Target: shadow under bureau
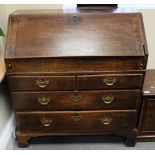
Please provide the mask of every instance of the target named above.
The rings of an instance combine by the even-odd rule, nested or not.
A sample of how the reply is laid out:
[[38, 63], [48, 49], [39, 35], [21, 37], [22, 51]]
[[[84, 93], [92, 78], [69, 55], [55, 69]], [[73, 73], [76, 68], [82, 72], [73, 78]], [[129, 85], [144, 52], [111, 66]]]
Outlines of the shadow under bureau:
[[9, 18], [9, 22], [5, 60], [7, 71], [7, 75], [12, 103], [15, 111], [17, 124], [16, 135], [19, 147], [28, 146], [30, 138], [41, 136], [87, 135], [117, 135], [123, 137], [124, 141], [127, 146], [135, 146], [137, 130], [137, 122], [139, 114], [142, 90], [148, 54], [142, 18], [141, 14], [137, 12], [128, 12], [117, 9], [77, 9], [68, 11], [58, 10], [18, 11], [11, 14]]

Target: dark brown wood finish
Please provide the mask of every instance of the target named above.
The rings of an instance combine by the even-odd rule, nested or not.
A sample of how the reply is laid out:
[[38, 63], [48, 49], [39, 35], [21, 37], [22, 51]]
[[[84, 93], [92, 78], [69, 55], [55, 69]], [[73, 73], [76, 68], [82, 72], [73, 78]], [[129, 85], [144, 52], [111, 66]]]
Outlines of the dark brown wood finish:
[[74, 90], [75, 88], [75, 77], [73, 76], [9, 76], [8, 79], [11, 92], [12, 91], [18, 91], [35, 90], [39, 91], [46, 90]]
[[64, 73], [73, 72], [86, 72], [91, 71], [89, 72], [98, 71], [131, 71], [135, 70], [139, 71], [141, 70], [143, 71], [146, 67], [145, 61], [144, 57], [132, 57], [134, 56], [128, 57], [119, 56], [115, 57], [89, 57], [83, 56], [85, 57], [80, 57], [60, 58], [33, 58], [26, 59], [6, 59], [6, 66], [8, 73], [33, 73], [60, 72], [66, 72]]
[[28, 112], [17, 112], [17, 123], [18, 121], [20, 131], [32, 131], [61, 133], [62, 132], [102, 132], [107, 131], [105, 132], [118, 131], [129, 131], [134, 128], [135, 128], [135, 125], [136, 111], [125, 111], [121, 110], [123, 111], [83, 111], [71, 112], [73, 111], [65, 112], [35, 112]]
[[155, 141], [155, 120], [154, 122], [155, 118], [155, 98], [154, 96], [152, 97], [149, 96], [148, 98], [143, 98], [142, 106], [140, 116], [139, 124], [138, 129], [137, 140], [140, 141]]
[[136, 141], [138, 113], [140, 106], [141, 95], [147, 61], [148, 53], [142, 17], [139, 12], [116, 9], [110, 9], [85, 8], [66, 11], [68, 10], [55, 10], [17, 11], [9, 16], [9, 21], [6, 52], [5, 59], [7, 74], [12, 102], [15, 110], [17, 122], [17, 129], [16, 133], [18, 145], [22, 147], [27, 146], [30, 138], [40, 136], [69, 135], [92, 135], [115, 134], [124, 137], [124, 141], [127, 146], [134, 146]]
[[120, 133], [119, 131], [117, 132], [108, 132], [104, 131], [98, 132], [72, 132], [67, 133], [65, 132], [61, 133], [41, 132], [23, 132], [25, 131], [20, 132], [19, 130], [16, 130], [17, 142], [19, 147], [27, 147], [29, 144], [32, 137], [35, 138], [35, 137], [48, 136], [61, 136], [63, 138], [65, 136], [92, 136], [101, 135], [99, 136], [103, 137], [103, 141], [104, 139], [105, 134], [106, 136], [110, 135], [108, 136], [117, 136], [122, 137], [124, 134], [124, 136], [123, 140], [126, 146], [131, 147], [135, 146], [136, 141], [134, 140], [136, 135], [137, 131], [138, 130], [134, 129], [131, 134], [131, 131], [127, 131], [127, 132], [124, 131]]
[[[77, 79], [77, 89], [80, 90], [97, 89], [119, 89], [124, 88], [128, 89], [129, 88], [134, 89], [143, 87], [142, 86], [142, 74], [108, 74], [106, 75], [92, 75], [86, 76], [88, 75], [78, 76]], [[108, 83], [112, 82], [111, 83], [111, 84]]]
[[[97, 13], [93, 12], [90, 13], [65, 13], [62, 15], [61, 13], [45, 14], [35, 14], [35, 13], [27, 15], [28, 14], [12, 14], [10, 17], [10, 28], [14, 29], [13, 34], [14, 32], [15, 36], [10, 35], [11, 31], [8, 32], [8, 43], [6, 55], [7, 58], [23, 58], [46, 57], [88, 56], [145, 56], [143, 49], [144, 42], [142, 34], [142, 26], [140, 23], [141, 18], [139, 13], [128, 13], [124, 14], [116, 13], [112, 15], [109, 13], [103, 14], [102, 11]], [[33, 29], [30, 27], [34, 27], [35, 24], [35, 28]], [[13, 40], [16, 43], [12, 43]]]
[[154, 132], [155, 130], [155, 99], [149, 99], [143, 104], [145, 104], [144, 107], [145, 105], [145, 110], [143, 118], [142, 130], [144, 130], [141, 132]]
[[15, 110], [20, 111], [36, 111], [49, 110], [47, 111], [54, 110], [60, 111], [65, 110], [93, 110], [114, 109], [124, 109], [128, 108], [129, 109], [133, 109], [137, 107], [139, 102], [140, 97], [140, 93], [141, 94], [139, 90], [109, 90], [107, 91], [68, 91], [40, 92], [12, 92], [11, 95]]
[[139, 127], [137, 139], [140, 141], [155, 141], [155, 70], [153, 69], [151, 70], [147, 70], [146, 74], [145, 79], [143, 90], [143, 98], [141, 112], [140, 114]]
[[[39, 90], [37, 91], [44, 90], [75, 90], [73, 89], [79, 90], [106, 89], [128, 89], [137, 88], [137, 89], [142, 87], [142, 82], [143, 78], [142, 74], [107, 74], [103, 75], [89, 75], [77, 76], [76, 80], [75, 81], [75, 76], [9, 76], [8, 78], [10, 85], [10, 90], [14, 91], [25, 90], [23, 91], [30, 90]], [[39, 84], [39, 81], [44, 83], [47, 82], [47, 84], [46, 86], [42, 88]], [[113, 83], [110, 85], [108, 85], [108, 80], [112, 80]], [[19, 81], [18, 82], [18, 83], [15, 82]], [[114, 79], [114, 83], [113, 81]], [[38, 84], [37, 82], [38, 80]]]

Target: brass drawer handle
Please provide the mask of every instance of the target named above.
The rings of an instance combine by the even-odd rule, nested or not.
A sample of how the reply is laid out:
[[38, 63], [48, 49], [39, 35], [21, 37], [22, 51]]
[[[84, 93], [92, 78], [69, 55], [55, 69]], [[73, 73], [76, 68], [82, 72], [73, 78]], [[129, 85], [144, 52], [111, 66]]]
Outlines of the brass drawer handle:
[[36, 86], [37, 84], [39, 88], [46, 88], [48, 86], [49, 82], [49, 80], [43, 81], [45, 80], [36, 80]]
[[117, 82], [116, 78], [105, 78], [104, 80], [103, 78], [103, 83], [107, 85], [108, 86], [112, 86]]
[[82, 95], [72, 95], [70, 98], [72, 101], [77, 102], [81, 100], [82, 99]]
[[49, 127], [53, 121], [51, 120], [43, 119], [42, 121], [41, 119], [41, 123], [44, 125], [42, 126]]
[[108, 117], [103, 118], [101, 119], [101, 123], [104, 125], [108, 125], [112, 122], [112, 118]]
[[82, 118], [81, 117], [80, 115], [73, 115], [75, 116], [71, 116], [71, 120], [72, 118], [74, 121], [78, 121]]
[[110, 96], [105, 96], [107, 97], [102, 97], [102, 101], [106, 104], [110, 104], [114, 101], [114, 97]]
[[48, 105], [50, 102], [50, 98], [42, 97], [43, 98], [38, 98], [38, 102], [42, 105]]

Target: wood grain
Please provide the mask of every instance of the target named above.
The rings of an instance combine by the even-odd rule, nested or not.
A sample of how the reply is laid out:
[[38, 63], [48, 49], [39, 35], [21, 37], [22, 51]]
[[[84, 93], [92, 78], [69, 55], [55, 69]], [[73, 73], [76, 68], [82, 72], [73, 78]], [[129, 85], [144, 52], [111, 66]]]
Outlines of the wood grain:
[[[17, 111], [48, 111], [53, 110], [51, 111], [74, 110], [94, 110], [115, 109], [135, 109], [138, 105], [140, 97], [140, 91], [136, 90], [111, 90], [105, 91], [107, 90], [101, 91], [60, 91], [46, 92], [48, 91], [42, 92], [13, 92], [11, 93], [12, 101], [14, 105], [14, 109]], [[40, 99], [45, 98], [50, 100], [47, 105], [43, 105], [39, 102], [38, 101], [39, 97]], [[113, 102], [109, 103], [108, 104], [104, 102], [103, 98], [105, 99], [107, 97], [113, 97]], [[74, 95], [75, 96], [82, 97], [78, 100], [74, 101], [73, 99]]]
[[[77, 88], [78, 90], [82, 90], [99, 89], [119, 89], [123, 88], [130, 89], [128, 88], [132, 89], [141, 88], [142, 86], [142, 79], [143, 79], [141, 74], [119, 74], [108, 74], [106, 75], [88, 75], [78, 76], [77, 79]], [[110, 79], [108, 78], [117, 80], [116, 81], [113, 85], [109, 86], [108, 87], [104, 81], [106, 79]]]
[[[129, 55], [138, 56], [145, 56], [143, 49], [144, 42], [142, 34], [142, 28], [140, 23], [141, 19], [140, 14], [138, 13], [119, 14], [105, 13], [101, 11], [97, 13], [93, 12], [80, 14], [78, 13], [66, 13], [42, 14], [32, 14], [30, 15], [17, 13], [9, 17], [10, 23], [16, 22], [18, 28], [14, 32], [16, 35], [16, 41], [10, 37], [12, 32], [9, 27], [8, 37], [8, 45], [14, 44], [17, 47], [13, 50], [12, 47], [7, 46], [6, 55], [7, 58], [22, 58], [45, 57], [55, 57], [86, 56], [131, 56]], [[78, 23], [70, 22], [71, 18], [80, 19]], [[12, 25], [10, 24], [9, 26], [14, 27]]]
[[[12, 76], [8, 77], [10, 89], [12, 91], [14, 91], [25, 90], [23, 91], [30, 90], [28, 91], [33, 90], [41, 91], [50, 90], [74, 90], [75, 88], [75, 77], [73, 76]], [[36, 82], [41, 80], [42, 81], [48, 81], [48, 85], [44, 88], [40, 88], [37, 84]]]
[[[107, 71], [134, 71], [132, 70], [143, 71], [146, 67], [146, 65], [144, 57], [136, 57], [132, 56], [128, 57], [90, 57], [84, 56], [86, 57], [80, 57], [72, 58], [74, 57], [58, 58], [47, 58], [19, 59], [5, 59], [7, 69], [7, 73], [28, 73], [36, 72], [34, 73], [59, 72], [66, 72], [64, 73], [73, 72], [82, 72]], [[11, 65], [11, 67], [8, 66]]]
[[[117, 9], [95, 9], [83, 8], [84, 9], [66, 10], [41, 10], [17, 11], [10, 15], [9, 20], [5, 61], [12, 103], [13, 104], [17, 122], [17, 129], [16, 134], [19, 147], [28, 146], [29, 140], [33, 137], [41, 136], [84, 135], [101, 135], [105, 134], [118, 135], [123, 137], [126, 146], [134, 146], [136, 141], [137, 127], [141, 105], [140, 103], [148, 56], [148, 52], [142, 17], [141, 13], [133, 11]], [[111, 79], [107, 86], [106, 79]], [[149, 108], [149, 112], [154, 108]], [[105, 105], [105, 97], [107, 102]]]
[[[20, 131], [39, 131], [46, 132], [44, 131], [57, 132], [59, 133], [64, 132], [87, 132], [92, 131], [90, 132], [109, 131], [128, 131], [132, 130], [135, 126], [135, 123], [136, 111], [132, 110], [134, 111], [86, 111], [78, 112], [80, 111], [74, 112], [71, 111], [67, 112], [21, 112], [17, 112], [17, 120]], [[51, 125], [49, 126], [45, 126], [40, 122], [45, 119], [46, 120], [52, 120]], [[104, 118], [108, 118], [112, 119], [110, 124], [105, 125], [102, 123], [101, 119], [106, 119]], [[76, 121], [71, 117], [74, 116], [80, 116], [80, 120]]]

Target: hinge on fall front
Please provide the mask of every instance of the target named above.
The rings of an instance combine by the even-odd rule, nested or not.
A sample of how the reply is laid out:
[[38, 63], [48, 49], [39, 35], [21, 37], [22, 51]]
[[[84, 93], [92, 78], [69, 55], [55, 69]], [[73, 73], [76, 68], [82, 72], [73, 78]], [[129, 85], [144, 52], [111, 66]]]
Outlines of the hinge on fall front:
[[147, 50], [144, 44], [143, 45], [143, 50], [146, 55], [148, 54]]

